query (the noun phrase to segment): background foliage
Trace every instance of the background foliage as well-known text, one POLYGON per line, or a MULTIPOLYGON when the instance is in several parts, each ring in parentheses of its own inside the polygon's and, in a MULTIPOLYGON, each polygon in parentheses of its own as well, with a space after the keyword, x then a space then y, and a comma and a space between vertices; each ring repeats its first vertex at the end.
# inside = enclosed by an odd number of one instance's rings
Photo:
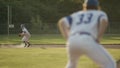
MULTIPOLYGON (((24 23, 30 26, 27 27, 32 31, 33 30, 41 29, 49 27, 49 25, 48 25, 44 27, 41 26, 43 26, 49 23, 49 24, 53 24, 55 26, 50 26, 54 28, 52 29, 55 29, 56 23, 58 20, 59 19, 64 16, 68 15, 74 12, 82 9, 82 5, 81 2, 83 1, 79 0, 0 0, 0 28, 1 28, 0 30, 0 34, 4 34, 7 33, 7 27, 6 29, 7 23, 8 11, 7 9, 9 4, 11 11, 10 13, 12 14, 11 17, 12 18, 10 24, 14 24, 15 25, 15 29, 11 29, 13 30, 10 32, 15 33, 20 31, 19 25, 22 23, 24 23), (35 27, 37 28, 34 28, 35 27)), ((108 15, 110 19, 111 24, 110 22, 110 26, 111 25, 116 25, 111 27, 112 28, 114 29, 114 27, 119 27, 119 25, 117 25, 114 24, 119 24, 120 20, 119 21, 120 13, 120 9, 118 9, 118 6, 120 6, 120 1, 118 0, 100 0, 101 3, 99 3, 103 6, 101 6, 104 11, 107 12, 108 15), (115 22, 117 23, 114 23, 115 22)), ((39 33, 41 32, 34 31, 33 32, 39 33)))

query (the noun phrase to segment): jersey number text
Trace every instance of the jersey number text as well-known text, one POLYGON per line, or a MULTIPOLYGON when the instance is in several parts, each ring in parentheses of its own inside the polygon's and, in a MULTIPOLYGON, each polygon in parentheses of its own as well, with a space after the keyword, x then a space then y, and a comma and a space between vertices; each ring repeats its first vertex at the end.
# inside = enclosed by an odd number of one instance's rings
POLYGON ((90 23, 93 16, 93 14, 91 13, 87 13, 89 14, 83 14, 79 15, 79 23, 78 21, 77 25, 83 23, 87 24, 90 23))

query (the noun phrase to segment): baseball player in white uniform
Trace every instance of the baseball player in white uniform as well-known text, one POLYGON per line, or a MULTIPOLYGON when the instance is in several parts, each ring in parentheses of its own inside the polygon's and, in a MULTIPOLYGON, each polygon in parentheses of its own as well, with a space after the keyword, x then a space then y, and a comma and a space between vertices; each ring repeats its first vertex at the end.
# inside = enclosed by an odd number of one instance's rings
POLYGON ((83 4, 83 10, 81 11, 76 12, 72 14, 69 16, 63 17, 63 18, 59 20, 58 25, 60 30, 62 34, 65 38, 67 41, 67 46, 68 56, 69 60, 68 58, 68 64, 67 62, 66 68, 76 68, 78 62, 78 58, 82 55, 86 55, 87 56, 100 66, 102 68, 116 68, 116 64, 115 61, 105 48, 99 43, 107 27, 108 23, 108 18, 105 12, 102 11, 98 9, 99 4, 98 0, 85 0, 85 2, 83 4))
POLYGON ((31 35, 25 27, 24 24, 21 24, 22 33, 19 34, 23 37, 22 40, 25 45, 24 47, 29 47, 30 46, 29 39, 31 36, 31 35))

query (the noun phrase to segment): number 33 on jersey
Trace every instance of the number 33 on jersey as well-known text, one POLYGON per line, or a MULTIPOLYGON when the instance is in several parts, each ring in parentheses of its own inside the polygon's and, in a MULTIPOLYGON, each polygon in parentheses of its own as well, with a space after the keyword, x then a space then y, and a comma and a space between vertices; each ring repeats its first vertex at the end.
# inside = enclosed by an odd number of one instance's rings
POLYGON ((107 20, 108 22, 108 18, 106 14, 107 13, 102 12, 104 11, 100 11, 98 12, 97 10, 93 11, 94 10, 91 11, 90 9, 89 12, 84 11, 80 11, 76 13, 74 13, 71 15, 63 18, 63 21, 64 19, 66 26, 67 24, 68 29, 69 27, 71 31, 70 30, 71 33, 69 34, 73 34, 77 32, 87 32, 91 33, 94 38, 98 37, 97 36, 99 22, 103 19, 107 20))

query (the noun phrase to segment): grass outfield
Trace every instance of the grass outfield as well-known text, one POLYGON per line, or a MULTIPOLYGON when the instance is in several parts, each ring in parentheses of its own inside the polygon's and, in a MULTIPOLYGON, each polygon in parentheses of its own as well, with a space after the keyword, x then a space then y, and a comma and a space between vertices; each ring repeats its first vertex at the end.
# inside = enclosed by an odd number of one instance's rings
MULTIPOLYGON (((65 48, 49 48, 45 49, 37 48, 0 48, 0 68, 64 68, 67 62, 67 59, 66 52, 65 48)), ((91 60, 84 56, 82 56, 79 61, 78 68, 97 68, 97 67, 91 60)), ((120 58, 120 53, 119 55, 120 49, 110 49, 109 51, 113 56, 116 60, 120 58)))
MULTIPOLYGON (((65 42, 65 41, 61 35, 57 34, 43 34, 41 35, 32 35, 31 39, 30 37, 30 42, 33 44, 64 44, 65 42)), ((21 42, 21 37, 19 37, 16 35, 10 35, 9 37, 6 35, 0 35, 0 44, 20 44, 21 42)), ((120 35, 105 35, 103 38, 101 43, 104 44, 120 44, 120 35)))

